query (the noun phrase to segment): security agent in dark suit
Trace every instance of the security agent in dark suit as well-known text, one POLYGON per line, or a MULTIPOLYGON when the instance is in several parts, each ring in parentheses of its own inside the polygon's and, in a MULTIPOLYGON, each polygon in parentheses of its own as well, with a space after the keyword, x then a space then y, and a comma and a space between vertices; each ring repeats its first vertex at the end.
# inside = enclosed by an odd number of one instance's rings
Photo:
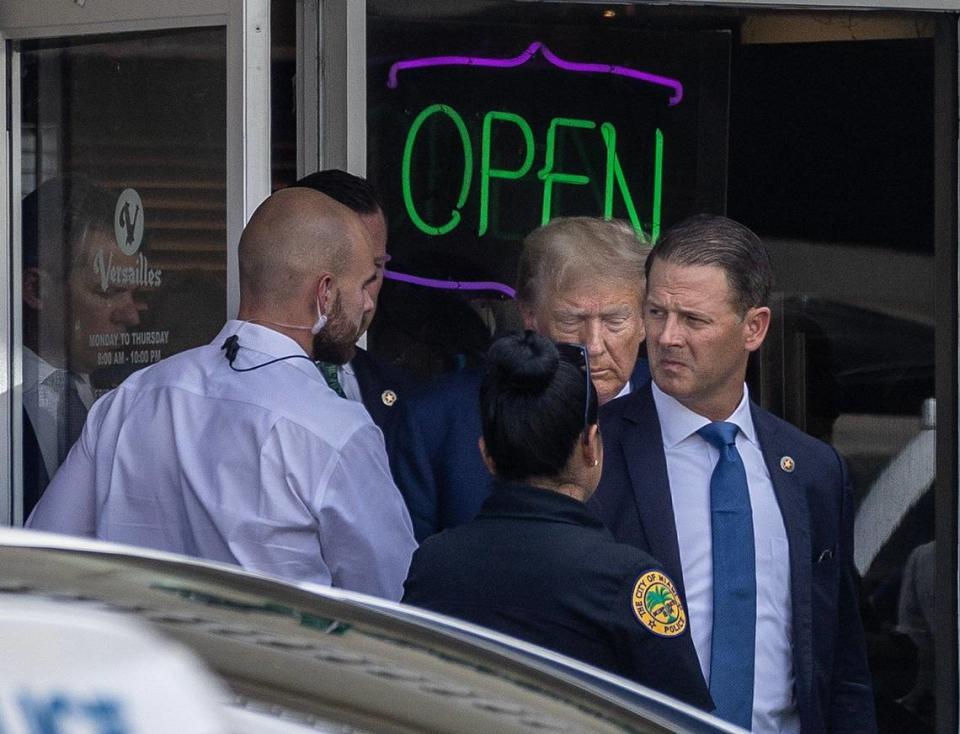
POLYGON ((555 344, 532 331, 499 339, 489 350, 488 365, 480 391, 482 430, 479 449, 497 484, 474 521, 429 537, 414 554, 405 588, 404 602, 476 623, 562 653, 633 680, 707 710, 712 707, 689 634, 683 600, 659 562, 646 553, 616 541, 584 504, 596 487, 602 469, 603 449, 597 424, 598 400, 589 377, 587 350, 582 345, 555 344))
MULTIPOLYGON (((645 259, 649 250, 627 223, 586 217, 556 218, 524 239, 518 270, 517 305, 525 326, 554 340, 586 344, 590 354, 592 375, 601 405, 646 383, 650 379, 645 361, 637 357, 644 336, 641 311, 645 259)), ((478 392, 482 374, 479 369, 450 374, 421 389, 400 405, 387 445, 393 474, 407 504, 418 540, 473 519, 490 490, 492 479, 476 449, 480 430, 478 392)))
MULTIPOLYGON (((321 364, 321 370, 329 385, 342 396, 362 402, 377 425, 386 435, 388 424, 401 397, 417 384, 417 380, 404 370, 377 360, 365 350, 353 345, 345 355, 342 364, 321 364)), ((376 281, 367 288, 375 307, 364 316, 360 334, 365 334, 375 314, 388 256, 386 251, 387 235, 387 223, 380 198, 374 187, 364 179, 336 168, 310 174, 297 181, 293 186, 310 188, 326 195, 357 213, 373 241, 377 274, 376 281)))
POLYGON ((591 504, 618 539, 657 556, 687 602, 693 639, 720 717, 759 732, 875 732, 874 706, 855 587, 851 545, 853 508, 846 466, 832 447, 808 436, 750 402, 744 381, 749 353, 761 347, 771 316, 766 304, 772 280, 768 255, 755 234, 728 218, 700 215, 678 224, 664 235, 648 260, 644 318, 653 384, 605 407, 601 417, 607 454, 604 475, 591 504))

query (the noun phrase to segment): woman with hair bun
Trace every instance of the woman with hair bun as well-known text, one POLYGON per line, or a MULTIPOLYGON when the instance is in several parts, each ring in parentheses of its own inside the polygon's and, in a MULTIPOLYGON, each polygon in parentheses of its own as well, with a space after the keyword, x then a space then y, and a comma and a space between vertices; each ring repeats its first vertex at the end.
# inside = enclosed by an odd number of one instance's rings
POLYGON ((597 422, 598 398, 591 382, 587 350, 580 345, 554 343, 531 331, 498 339, 488 351, 487 369, 480 391, 482 432, 478 447, 497 484, 476 520, 427 538, 414 555, 405 587, 404 602, 472 622, 560 652, 708 710, 713 707, 687 627, 687 614, 676 586, 653 557, 631 546, 619 544, 584 504, 595 491, 602 471, 603 449, 597 422))

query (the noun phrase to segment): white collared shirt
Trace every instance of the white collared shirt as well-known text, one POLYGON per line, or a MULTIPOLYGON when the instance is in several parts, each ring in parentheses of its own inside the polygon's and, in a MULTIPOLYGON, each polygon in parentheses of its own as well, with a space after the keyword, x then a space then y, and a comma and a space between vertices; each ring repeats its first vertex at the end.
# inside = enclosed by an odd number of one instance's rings
POLYGON ((362 403, 362 397, 358 380, 351 361, 346 363, 338 366, 338 379, 347 399, 362 403))
POLYGON ((263 326, 230 320, 211 344, 178 354, 135 373, 94 404, 80 437, 28 520, 28 527, 104 539, 222 561, 290 579, 336 586, 396 600, 402 596, 402 585, 416 544, 407 510, 390 474, 382 435, 361 404, 339 398, 325 383, 319 370, 292 339, 263 326), (243 374, 231 370, 220 346, 234 333, 240 337, 236 368, 256 366, 281 356, 302 355, 243 374))
MULTIPOLYGON (((756 557, 757 599, 754 694, 752 732, 799 732, 799 717, 796 706, 792 652, 792 608, 790 586, 789 548, 783 520, 750 413, 748 389, 744 384, 743 397, 732 415, 725 420, 739 426, 736 443, 746 471, 752 511, 756 557)), ((704 676, 709 684, 713 617, 713 584, 710 497, 710 480, 720 452, 695 432, 711 421, 690 410, 660 390, 654 382, 652 390, 661 428, 692 636, 704 676)))

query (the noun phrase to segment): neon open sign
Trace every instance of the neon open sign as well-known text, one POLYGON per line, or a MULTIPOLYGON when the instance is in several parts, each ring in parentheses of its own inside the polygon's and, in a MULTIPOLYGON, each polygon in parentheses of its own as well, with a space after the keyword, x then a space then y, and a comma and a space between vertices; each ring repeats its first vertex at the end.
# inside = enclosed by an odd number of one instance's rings
MULTIPOLYGON (((615 197, 619 196, 635 229, 643 233, 636 201, 628 185, 617 150, 617 131, 613 123, 570 117, 552 117, 544 133, 544 159, 536 171, 532 172, 535 155, 534 131, 528 121, 520 115, 510 111, 492 110, 483 115, 478 156, 463 116, 452 106, 438 103, 426 106, 414 119, 406 135, 401 172, 403 201, 410 220, 424 234, 435 236, 448 234, 462 222, 462 211, 468 202, 477 159, 479 158, 479 190, 478 235, 483 236, 489 230, 490 204, 490 188, 493 181, 507 182, 535 176, 542 184, 540 223, 545 224, 553 215, 554 190, 557 185, 582 186, 592 183, 588 176, 559 169, 557 165, 558 138, 563 129, 597 130, 605 150, 602 216, 612 219, 615 197), (425 123, 436 116, 438 122, 445 119, 452 139, 459 140, 463 163, 455 206, 442 221, 429 221, 418 206, 412 180, 418 137, 425 123), (499 126, 513 126, 523 138, 523 161, 517 168, 500 168, 492 166, 494 130, 499 126)), ((399 72, 437 66, 467 66, 497 69, 510 69, 523 65, 539 54, 550 64, 568 72, 613 75, 667 88, 670 93, 667 105, 674 106, 683 99, 683 86, 678 80, 623 66, 568 61, 557 56, 540 42, 534 42, 522 53, 512 58, 494 58, 459 56, 439 56, 405 60, 391 65, 386 86, 394 89, 399 85, 399 72)), ((653 161, 647 176, 649 183, 649 208, 650 236, 655 240, 659 234, 662 204, 664 137, 660 128, 653 131, 653 161)))
MULTIPOLYGON (((474 150, 464 119, 453 107, 434 103, 421 111, 414 120, 406 136, 402 164, 402 194, 407 214, 418 229, 428 235, 443 235, 457 227, 461 220, 461 210, 467 203, 474 170, 474 150), (427 222, 419 212, 411 183, 412 168, 418 135, 424 123, 435 114, 449 118, 462 146, 463 162, 456 207, 444 222, 427 222)), ((504 181, 521 179, 529 174, 534 162, 535 149, 533 129, 524 118, 512 112, 490 110, 483 118, 480 146, 479 181, 479 218, 478 235, 483 236, 489 228, 489 198, 491 182, 497 179, 504 181), (494 125, 516 125, 524 140, 524 161, 517 169, 491 167, 492 132, 494 125)), ((556 166, 558 132, 564 128, 594 130, 599 127, 605 150, 603 217, 612 218, 615 193, 619 193, 635 230, 642 232, 641 221, 616 150, 617 131, 612 123, 573 118, 557 117, 550 121, 545 138, 545 160, 536 175, 542 183, 541 225, 551 220, 554 187, 559 184, 584 186, 591 182, 588 176, 559 170, 556 166)), ((651 238, 656 239, 659 234, 661 217, 663 164, 663 134, 659 128, 654 131, 654 156, 651 191, 651 238)))

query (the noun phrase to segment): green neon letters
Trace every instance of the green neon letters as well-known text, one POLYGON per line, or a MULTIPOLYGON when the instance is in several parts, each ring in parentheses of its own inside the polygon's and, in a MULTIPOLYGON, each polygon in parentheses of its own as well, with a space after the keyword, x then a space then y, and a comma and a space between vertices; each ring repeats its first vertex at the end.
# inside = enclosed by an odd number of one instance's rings
MULTIPOLYGON (((619 159, 616 153, 616 130, 612 124, 604 122, 601 126, 601 132, 607 149, 604 206, 603 217, 608 220, 613 217, 613 203, 614 183, 620 191, 632 225, 639 234, 643 233, 642 226, 627 185, 619 159)), ((663 135, 661 129, 655 129, 655 155, 653 185, 653 198, 650 240, 655 243, 659 236, 661 221, 663 142, 663 135)))
POLYGON ((485 116, 483 122, 481 145, 480 198, 480 210, 478 234, 482 236, 487 232, 489 213, 489 184, 491 178, 512 179, 518 179, 526 175, 533 163, 534 151, 534 142, 532 130, 527 122, 518 115, 508 112, 490 111, 485 116), (523 164, 516 170, 490 168, 491 138, 491 128, 494 120, 513 123, 519 128, 524 138, 525 150, 525 156, 523 164))
MULTIPOLYGON (((459 113, 448 105, 434 104, 427 107, 416 116, 407 134, 402 159, 402 195, 407 212, 414 225, 423 233, 434 236, 446 234, 458 226, 462 218, 461 211, 467 201, 473 173, 473 148, 465 122, 459 113), (411 181, 414 150, 419 132, 427 120, 435 114, 445 115, 452 122, 458 133, 463 152, 464 163, 456 206, 445 223, 437 225, 427 222, 416 208, 411 181)), ((528 122, 518 114, 506 111, 489 111, 484 115, 481 132, 480 151, 478 236, 484 236, 489 229, 490 185, 492 180, 519 180, 528 174, 533 164, 535 152, 534 134, 528 122), (523 162, 515 169, 492 166, 494 125, 514 125, 523 138, 523 162)), ((595 130, 597 122, 577 118, 557 117, 551 120, 546 133, 544 166, 535 174, 543 183, 541 223, 546 224, 552 216, 554 186, 558 184, 581 186, 591 183, 589 176, 556 170, 558 139, 561 129, 595 130)), ((607 220, 613 218, 614 196, 619 193, 634 229, 643 235, 640 218, 616 149, 617 131, 613 124, 604 121, 599 126, 606 153, 602 216, 607 220)), ((660 232, 663 183, 664 137, 661 129, 656 129, 651 187, 650 238, 655 242, 660 232)))
POLYGON ((544 183, 544 191, 541 221, 541 225, 545 224, 551 220, 553 186, 555 182, 573 185, 585 185, 589 183, 589 177, 583 175, 563 173, 558 173, 554 170, 556 147, 557 129, 561 127, 567 127, 583 129, 592 129, 596 127, 596 123, 586 120, 571 118, 553 118, 548 128, 546 143, 546 158, 544 167, 538 172, 538 176, 544 183))
POLYGON ((409 130, 404 148, 402 163, 402 189, 404 201, 408 214, 415 225, 424 233, 430 235, 440 235, 445 234, 457 226, 461 218, 459 210, 466 202, 472 177, 473 163, 472 148, 466 126, 461 116, 451 107, 439 103, 427 107, 416 117, 409 130), (438 112, 447 115, 453 122, 460 136, 464 154, 464 167, 461 179, 461 187, 456 207, 447 223, 439 226, 433 226, 427 223, 421 218, 414 205, 410 182, 411 162, 415 140, 420 129, 428 118, 438 112))

